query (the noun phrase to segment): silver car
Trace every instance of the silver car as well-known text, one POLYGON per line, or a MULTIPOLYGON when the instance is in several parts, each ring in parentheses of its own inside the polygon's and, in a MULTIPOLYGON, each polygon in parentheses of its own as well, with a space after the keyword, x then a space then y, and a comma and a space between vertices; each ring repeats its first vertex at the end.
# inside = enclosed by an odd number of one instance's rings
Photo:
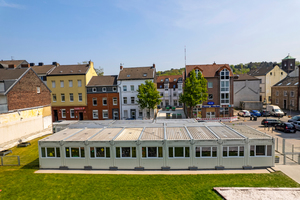
POLYGON ((293 122, 294 126, 295 126, 296 130, 300 130, 300 121, 295 121, 297 122, 293 122))
POLYGON ((251 116, 249 111, 245 110, 242 110, 238 112, 238 115, 244 117, 250 117, 251 116))

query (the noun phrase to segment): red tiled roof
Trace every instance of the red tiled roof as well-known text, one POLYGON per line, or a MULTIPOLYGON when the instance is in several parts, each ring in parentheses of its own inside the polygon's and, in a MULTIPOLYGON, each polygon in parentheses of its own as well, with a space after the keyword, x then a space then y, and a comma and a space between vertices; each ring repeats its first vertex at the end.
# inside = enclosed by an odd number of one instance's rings
POLYGON ((215 77, 217 72, 222 70, 223 68, 227 68, 230 72, 230 76, 234 76, 233 75, 232 71, 228 64, 217 64, 213 63, 215 64, 198 65, 186 65, 186 72, 187 76, 193 69, 197 69, 198 68, 202 73, 204 77, 215 77))

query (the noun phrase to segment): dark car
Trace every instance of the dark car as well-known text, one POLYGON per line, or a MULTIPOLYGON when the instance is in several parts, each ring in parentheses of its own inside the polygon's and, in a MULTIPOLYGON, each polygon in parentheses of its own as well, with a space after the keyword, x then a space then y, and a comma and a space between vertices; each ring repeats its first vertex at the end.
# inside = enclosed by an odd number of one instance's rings
POLYGON ((295 116, 288 120, 288 122, 293 123, 299 121, 300 121, 300 115, 296 115, 298 116, 295 116))
POLYGON ((286 122, 278 124, 275 126, 276 131, 277 130, 279 130, 284 132, 288 132, 295 133, 296 131, 296 129, 294 125, 290 123, 286 122))
POLYGON ((264 119, 261 121, 261 125, 266 126, 274 126, 278 124, 282 123, 282 121, 275 119, 264 119))
POLYGON ((266 117, 272 116, 271 115, 270 111, 264 111, 266 110, 262 111, 261 112, 261 116, 266 117))

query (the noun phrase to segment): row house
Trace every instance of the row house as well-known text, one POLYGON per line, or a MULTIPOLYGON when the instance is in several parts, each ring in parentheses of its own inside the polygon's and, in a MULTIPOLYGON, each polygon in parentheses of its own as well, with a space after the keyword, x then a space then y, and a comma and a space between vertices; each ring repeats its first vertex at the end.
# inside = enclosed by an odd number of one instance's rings
POLYGON ((47 75, 47 84, 52 91, 51 104, 52 105, 53 121, 64 120, 84 120, 88 119, 87 112, 87 95, 86 86, 89 82, 93 76, 97 76, 94 65, 90 60, 88 64, 70 65, 59 65, 52 71, 47 75))
MULTIPOLYGON (((232 71, 228 64, 220 64, 212 63, 214 64, 202 65, 186 65, 185 72, 185 79, 190 76, 190 71, 195 70, 197 77, 200 72, 207 81, 208 96, 208 100, 202 103, 202 105, 198 105, 193 108, 193 117, 198 118, 210 118, 229 117, 233 117, 233 101, 234 103, 233 82, 234 77, 232 71)), ((184 108, 187 109, 187 113, 189 113, 189 108, 184 108)))
POLYGON ((42 81, 46 84, 47 84, 47 75, 51 73, 59 64, 56 62, 54 62, 50 65, 44 65, 44 63, 40 62, 39 61, 38 65, 35 65, 35 63, 30 63, 30 67, 34 70, 42 81))
POLYGON ((29 63, 25 60, 1 60, 0 63, 0 69, 3 68, 1 69, 5 68, 3 69, 7 68, 5 69, 9 68, 11 69, 18 68, 27 68, 29 67, 29 63))
POLYGON ((119 92, 121 103, 120 102, 121 119, 133 119, 154 118, 154 111, 152 110, 141 109, 137 102, 137 94, 138 94, 137 90, 140 84, 144 84, 147 79, 155 83, 156 83, 156 74, 155 63, 153 66, 145 67, 140 67, 124 68, 121 64, 118 78, 119 92))
POLYGON ((111 76, 93 76, 89 82, 86 87, 87 93, 87 119, 92 120, 100 120, 111 119, 116 120, 120 119, 119 102, 119 97, 117 81, 118 75, 113 75, 111 76))
POLYGON ((179 96, 182 94, 183 90, 183 75, 172 75, 168 76, 161 76, 157 77, 157 89, 160 93, 161 99, 161 107, 173 106, 178 107, 182 107, 182 103, 179 102, 179 96))

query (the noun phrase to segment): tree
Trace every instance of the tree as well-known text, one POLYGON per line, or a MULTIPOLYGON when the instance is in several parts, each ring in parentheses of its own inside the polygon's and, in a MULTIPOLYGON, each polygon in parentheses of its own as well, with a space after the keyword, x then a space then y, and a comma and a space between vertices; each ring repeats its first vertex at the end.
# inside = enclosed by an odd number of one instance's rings
POLYGON ((104 72, 104 69, 103 68, 99 66, 99 68, 95 68, 95 70, 98 76, 103 76, 104 72))
POLYGON ((146 80, 145 83, 140 85, 137 91, 138 93, 137 98, 138 98, 137 102, 142 109, 147 108, 148 108, 150 112, 150 109, 153 109, 161 102, 160 97, 161 97, 159 92, 157 90, 156 86, 152 81, 146 80))
POLYGON ((192 70, 189 77, 186 79, 184 87, 184 93, 180 96, 179 101, 187 106, 189 106, 190 109, 189 116, 192 117, 192 113, 193 107, 194 107, 198 104, 202 104, 205 101, 207 101, 208 94, 207 93, 207 80, 203 77, 201 72, 198 73, 198 76, 196 76, 195 70, 192 70))

